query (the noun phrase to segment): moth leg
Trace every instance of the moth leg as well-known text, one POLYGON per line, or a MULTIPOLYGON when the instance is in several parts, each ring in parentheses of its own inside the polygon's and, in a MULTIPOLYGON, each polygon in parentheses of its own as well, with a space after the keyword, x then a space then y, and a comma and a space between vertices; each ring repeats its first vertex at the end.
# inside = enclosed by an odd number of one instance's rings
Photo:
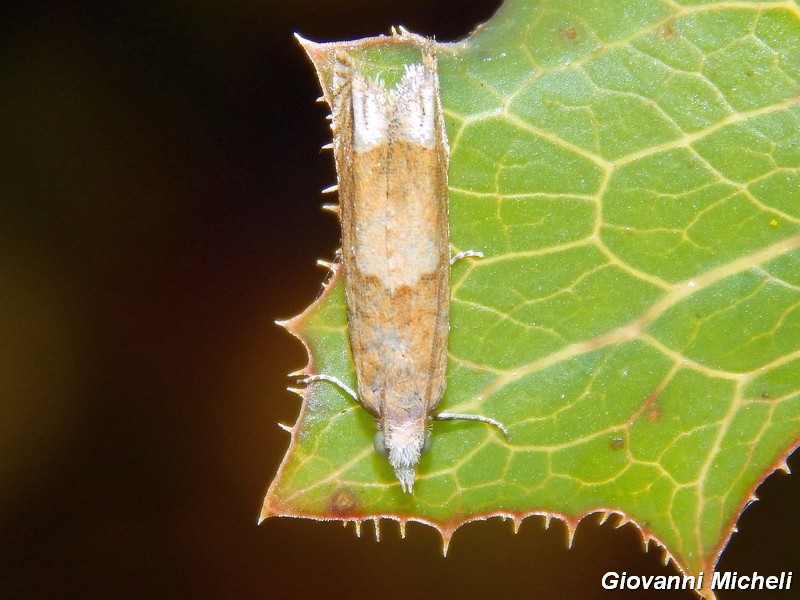
POLYGON ((339 379, 335 377, 322 374, 318 374, 316 375, 311 375, 300 379, 299 382, 307 384, 319 381, 326 381, 333 384, 339 388, 354 400, 360 405, 362 404, 356 393, 352 389, 339 379))
POLYGON ((510 441, 510 435, 506 427, 500 422, 494 419, 488 417, 477 415, 458 413, 444 412, 440 412, 432 416, 434 420, 457 420, 478 421, 497 427, 504 435, 510 441))
POLYGON ((451 266, 460 260, 467 258, 483 258, 484 256, 483 252, 472 250, 467 250, 458 253, 451 257, 450 262, 451 266))

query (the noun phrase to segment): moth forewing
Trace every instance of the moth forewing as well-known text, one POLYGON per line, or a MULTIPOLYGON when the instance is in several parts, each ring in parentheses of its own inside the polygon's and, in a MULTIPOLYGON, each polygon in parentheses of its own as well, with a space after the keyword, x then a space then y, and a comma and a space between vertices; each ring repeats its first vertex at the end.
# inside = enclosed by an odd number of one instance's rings
POLYGON ((356 369, 359 401, 376 417, 385 450, 404 491, 412 491, 416 467, 426 439, 431 413, 444 394, 447 353, 449 297, 449 245, 447 203, 447 147, 439 96, 435 57, 430 49, 423 50, 423 63, 409 66, 398 84, 391 89, 362 75, 344 52, 337 57, 333 110, 334 146, 339 182, 342 228, 342 249, 350 340, 356 369))

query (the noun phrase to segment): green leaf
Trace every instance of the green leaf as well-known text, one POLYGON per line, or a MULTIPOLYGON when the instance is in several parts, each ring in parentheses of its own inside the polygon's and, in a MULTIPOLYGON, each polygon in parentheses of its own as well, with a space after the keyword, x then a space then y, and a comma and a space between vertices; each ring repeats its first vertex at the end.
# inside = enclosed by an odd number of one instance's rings
MULTIPOLYGON (((537 1, 513 0, 464 43, 442 46, 437 56, 451 152, 450 181, 451 236, 455 250, 480 249, 487 257, 453 266, 448 388, 440 409, 492 416, 510 427, 511 441, 482 423, 434 422, 432 451, 421 460, 413 496, 402 493, 389 464, 372 450, 373 418, 335 387, 321 382, 308 388, 287 455, 265 501, 263 516, 286 515, 324 519, 421 521, 438 527, 446 541, 463 522, 498 515, 518 520, 534 514, 562 517, 572 529, 587 513, 619 513, 664 547, 684 572, 711 571, 755 489, 800 442, 800 7, 785 2, 537 1)), ((323 294, 309 309, 285 325, 308 345, 311 361, 305 372, 326 373, 354 385, 341 280, 336 266, 323 294)), ((340 45, 315 45, 311 51, 324 86, 330 85, 330 53, 343 46, 388 82, 419 56, 418 47, 393 36, 340 45)))

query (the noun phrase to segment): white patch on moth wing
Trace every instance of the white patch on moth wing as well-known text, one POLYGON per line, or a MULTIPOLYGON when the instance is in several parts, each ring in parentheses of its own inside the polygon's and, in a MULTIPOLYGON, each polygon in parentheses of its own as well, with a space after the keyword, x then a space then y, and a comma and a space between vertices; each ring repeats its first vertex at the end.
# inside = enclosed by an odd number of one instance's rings
POLYGON ((358 73, 352 76, 351 87, 351 92, 353 116, 353 146, 355 151, 365 151, 388 142, 390 122, 389 115, 389 101, 385 87, 380 83, 365 78, 358 73))
POLYGON ((388 290, 393 292, 402 287, 416 285, 422 277, 436 271, 440 263, 437 242, 428 235, 429 224, 424 221, 424 215, 412 213, 407 216, 401 228, 388 221, 385 214, 377 214, 370 218, 364 218, 356 230, 355 257, 358 267, 364 274, 376 276, 388 290), (387 229, 393 229, 393 242, 390 249, 386 248, 387 229))
POLYGON ((438 84, 436 70, 418 63, 406 67, 406 71, 398 86, 390 92, 390 98, 398 131, 398 136, 408 141, 430 148, 436 147, 436 133, 438 84))
MULTIPOLYGON (((413 231, 404 232, 406 239, 398 241, 396 250, 388 256, 386 261, 388 280, 392 291, 404 286, 412 286, 418 283, 421 278, 436 271, 440 261, 435 241, 426 235, 418 233, 415 236, 413 231)), ((412 222, 408 228, 420 226, 412 222)))

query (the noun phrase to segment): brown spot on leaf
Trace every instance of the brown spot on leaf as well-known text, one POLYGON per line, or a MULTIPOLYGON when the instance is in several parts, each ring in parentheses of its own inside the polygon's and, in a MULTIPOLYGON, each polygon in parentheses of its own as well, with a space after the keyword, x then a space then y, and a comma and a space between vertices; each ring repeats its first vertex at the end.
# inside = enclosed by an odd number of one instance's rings
POLYGON ((352 490, 345 488, 340 488, 333 491, 329 499, 328 506, 330 511, 333 515, 340 516, 348 516, 353 514, 359 508, 359 500, 357 496, 352 490))
POLYGON ((573 27, 568 27, 563 31, 563 35, 566 40, 572 42, 570 41, 574 41, 577 37, 577 30, 573 27))
POLYGON ((663 39, 672 39, 676 34, 672 23, 670 22, 661 26, 658 31, 659 36, 663 39))
POLYGON ((648 408, 647 413, 647 417, 648 421, 653 422, 659 421, 661 417, 661 411, 659 407, 655 404, 648 408))
POLYGON ((647 420, 653 423, 661 419, 661 410, 657 403, 657 400, 664 387, 659 387, 659 388, 650 393, 646 399, 643 406, 647 420))

